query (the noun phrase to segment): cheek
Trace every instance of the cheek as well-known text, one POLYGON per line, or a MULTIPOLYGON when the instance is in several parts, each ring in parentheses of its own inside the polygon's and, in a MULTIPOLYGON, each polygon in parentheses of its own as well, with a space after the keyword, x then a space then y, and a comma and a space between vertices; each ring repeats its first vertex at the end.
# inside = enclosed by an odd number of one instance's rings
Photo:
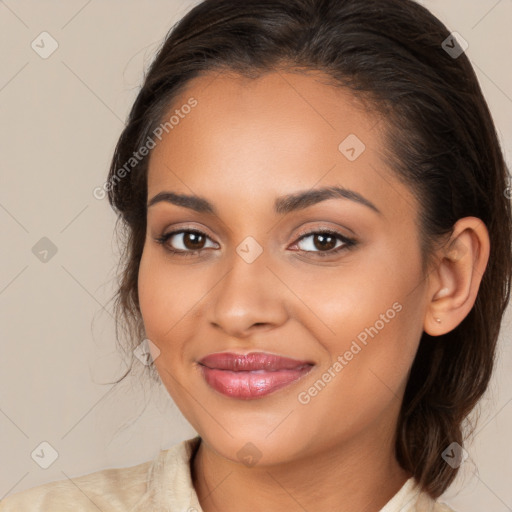
POLYGON ((194 290, 194 283, 198 282, 191 272, 183 267, 172 266, 165 263, 165 258, 158 254, 159 249, 144 249, 140 264, 138 278, 138 290, 140 307, 147 335, 151 340, 151 334, 159 344, 172 337, 174 327, 183 316, 190 312, 200 296, 199 290, 194 290))
MULTIPOLYGON (((341 356, 343 369, 335 374, 344 374, 345 383, 354 382, 364 394, 373 393, 375 385, 397 391, 402 385, 414 358, 422 331, 423 290, 419 254, 408 254, 390 243, 387 250, 376 248, 375 254, 368 252, 363 260, 358 260, 357 265, 349 265, 346 270, 340 267, 320 281, 302 284, 300 295, 311 299, 311 308, 322 322, 316 322, 314 333, 329 356, 330 361, 326 363, 325 371, 341 356)), ((351 391, 353 397, 359 392, 351 391)))
POLYGON ((197 302, 198 294, 191 287, 186 285, 195 282, 183 272, 171 271, 170 265, 166 265, 165 259, 158 253, 158 249, 145 248, 140 262, 138 278, 138 291, 140 307, 146 335, 158 348, 160 352, 155 361, 155 367, 163 383, 176 404, 183 410, 188 410, 188 403, 183 398, 179 382, 183 378, 179 376, 183 368, 182 359, 187 333, 183 332, 184 321, 191 312, 192 305, 197 302))
POLYGON ((322 365, 315 379, 299 390, 298 401, 307 413, 303 428, 314 434, 317 422, 342 426, 346 434, 359 432, 363 427, 381 419, 383 424, 394 414, 398 414, 401 399, 421 334, 421 326, 414 303, 421 298, 408 296, 406 300, 394 300, 398 294, 391 294, 372 301, 366 295, 361 297, 364 307, 359 307, 356 303, 337 301, 343 309, 332 317, 331 326, 336 334, 317 338, 322 344, 329 357, 322 365))
POLYGON ((165 317, 161 315, 161 310, 163 310, 163 306, 168 299, 166 291, 169 287, 161 277, 160 267, 152 256, 150 251, 145 249, 142 256, 139 268, 138 281, 138 292, 140 308, 147 336, 151 339, 155 332, 159 330, 160 325, 165 317))
POLYGON ((420 269, 414 257, 408 257, 388 248, 394 244, 384 243, 351 254, 337 267, 319 269, 310 276, 301 276, 300 272, 286 276, 288 280, 293 283, 295 293, 302 300, 295 314, 301 315, 303 320, 308 310, 314 321, 309 323, 313 328, 317 336, 334 349, 344 349, 343 344, 362 333, 360 338, 364 341, 365 329, 370 329, 375 326, 379 332, 390 332, 402 322, 405 303, 412 304, 410 293, 415 288, 412 284, 420 279, 420 269))

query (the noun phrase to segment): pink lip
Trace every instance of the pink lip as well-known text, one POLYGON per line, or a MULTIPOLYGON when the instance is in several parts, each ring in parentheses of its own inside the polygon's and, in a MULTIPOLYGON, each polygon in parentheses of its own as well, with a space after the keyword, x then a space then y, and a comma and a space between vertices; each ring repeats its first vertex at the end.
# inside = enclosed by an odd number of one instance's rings
POLYGON ((259 398, 295 382, 311 370, 313 363, 278 356, 273 354, 253 352, 249 354, 219 353, 209 355, 199 361, 205 380, 212 388, 225 395, 233 398, 248 399, 259 398))

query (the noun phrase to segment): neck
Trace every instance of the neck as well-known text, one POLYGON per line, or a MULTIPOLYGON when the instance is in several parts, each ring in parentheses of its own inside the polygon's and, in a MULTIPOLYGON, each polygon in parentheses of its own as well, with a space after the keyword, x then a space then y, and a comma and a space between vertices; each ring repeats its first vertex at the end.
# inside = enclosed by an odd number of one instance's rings
POLYGON ((398 492, 410 475, 398 465, 394 453, 394 436, 374 437, 372 443, 361 434, 356 440, 331 446, 325 445, 322 450, 295 460, 272 465, 247 467, 242 464, 222 457, 202 441, 191 462, 192 480, 204 512, 233 512, 242 510, 283 512, 311 510, 334 510, 341 512, 360 510, 367 512, 378 512, 398 492))

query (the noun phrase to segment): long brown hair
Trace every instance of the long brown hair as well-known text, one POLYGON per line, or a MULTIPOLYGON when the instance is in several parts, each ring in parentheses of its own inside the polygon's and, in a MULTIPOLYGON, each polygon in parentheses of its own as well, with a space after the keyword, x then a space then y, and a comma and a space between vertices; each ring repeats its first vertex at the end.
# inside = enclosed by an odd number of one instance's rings
POLYGON ((506 194, 507 169, 490 113, 468 57, 448 52, 443 42, 450 41, 449 47, 461 50, 448 29, 425 8, 409 0, 205 0, 194 8, 171 29, 149 69, 117 145, 106 184, 111 205, 118 214, 124 253, 120 261, 118 291, 115 297, 119 339, 123 337, 129 354, 144 336, 137 291, 138 270, 145 239, 147 188, 147 155, 126 171, 126 164, 143 145, 162 120, 176 96, 191 79, 203 73, 227 70, 250 77, 277 69, 323 71, 333 86, 347 88, 372 108, 382 113, 386 124, 387 156, 398 177, 409 186, 420 202, 420 230, 424 262, 428 261, 437 240, 450 232, 457 219, 472 215, 481 219, 488 228, 491 244, 490 260, 484 274, 474 307, 460 325, 445 335, 435 338, 423 333, 405 393, 396 431, 396 456, 403 468, 411 472, 424 490, 435 498, 444 492, 458 472, 444 461, 440 455, 453 441, 463 445, 463 422, 489 385, 501 322, 510 294, 511 266, 511 206, 506 194))

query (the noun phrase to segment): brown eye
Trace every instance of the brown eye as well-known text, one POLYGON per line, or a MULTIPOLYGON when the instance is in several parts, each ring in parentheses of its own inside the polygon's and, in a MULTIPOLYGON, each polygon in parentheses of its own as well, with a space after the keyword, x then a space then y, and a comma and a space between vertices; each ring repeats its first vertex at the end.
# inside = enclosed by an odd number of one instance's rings
POLYGON ((183 236, 183 244, 187 249, 194 250, 202 249, 204 245, 206 238, 204 235, 194 232, 186 232, 183 236))
POLYGON ((332 250, 338 247, 337 242, 341 241, 341 245, 343 245, 344 239, 339 234, 335 234, 328 232, 315 232, 303 236, 298 243, 300 249, 304 251, 313 252, 324 252, 332 250))
POLYGON ((163 235, 155 240, 165 247, 169 251, 176 254, 185 255, 191 255, 202 251, 208 247, 216 247, 216 246, 207 235, 199 231, 191 230, 179 230, 163 235), (209 241, 211 245, 206 245, 209 241))
POLYGON ((328 250, 333 249, 336 245, 336 239, 333 235, 327 234, 317 234, 313 237, 315 249, 316 248, 320 250, 328 250))
POLYGON ((356 240, 346 237, 340 233, 328 230, 320 230, 318 231, 313 231, 302 235, 296 244, 300 251, 304 253, 310 253, 315 256, 331 256, 353 247, 357 244, 356 240))

